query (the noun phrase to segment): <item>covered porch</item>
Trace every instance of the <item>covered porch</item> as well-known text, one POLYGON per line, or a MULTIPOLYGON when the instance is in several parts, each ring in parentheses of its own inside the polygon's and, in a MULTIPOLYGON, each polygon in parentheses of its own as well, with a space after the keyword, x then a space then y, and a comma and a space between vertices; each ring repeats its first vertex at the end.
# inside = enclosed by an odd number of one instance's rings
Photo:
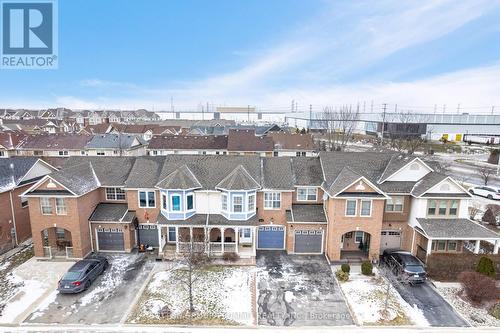
POLYGON ((417 225, 414 226, 413 247, 415 254, 420 260, 426 262, 428 256, 434 253, 442 253, 459 254, 465 252, 471 252, 475 254, 483 254, 487 253, 498 254, 500 246, 500 235, 469 219, 427 219, 421 218, 417 220, 417 225), (492 245, 488 249, 481 245, 485 242, 492 245))
POLYGON ((73 249, 73 245, 72 234, 70 231, 63 228, 56 227, 53 227, 42 230, 41 232, 43 248, 43 258, 65 258, 67 259, 74 258, 73 249))
POLYGON ((369 259, 370 248, 371 244, 371 236, 369 233, 362 231, 359 230, 348 232, 342 235, 341 240, 341 244, 340 259, 347 261, 364 261, 369 259))

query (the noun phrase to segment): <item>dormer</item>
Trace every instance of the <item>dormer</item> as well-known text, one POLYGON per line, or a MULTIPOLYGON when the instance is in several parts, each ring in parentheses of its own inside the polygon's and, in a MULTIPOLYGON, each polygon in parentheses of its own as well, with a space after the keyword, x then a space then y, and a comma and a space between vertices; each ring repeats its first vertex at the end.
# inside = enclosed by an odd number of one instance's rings
POLYGON ((259 183, 254 179, 242 165, 238 165, 234 170, 219 183, 216 187, 217 190, 221 191, 221 214, 231 220, 246 220, 255 215, 256 213, 256 192, 260 187, 259 183))
POLYGON ((183 220, 188 218, 195 214, 196 210, 194 196, 194 190, 199 189, 202 187, 200 183, 189 168, 185 164, 171 173, 157 184, 156 187, 160 189, 161 201, 161 213, 170 220, 183 220))
POLYGON ((416 157, 412 159, 396 155, 392 157, 379 181, 381 183, 388 181, 409 181, 413 182, 417 181, 421 179, 429 173, 434 171, 431 167, 421 160, 420 158, 416 157))

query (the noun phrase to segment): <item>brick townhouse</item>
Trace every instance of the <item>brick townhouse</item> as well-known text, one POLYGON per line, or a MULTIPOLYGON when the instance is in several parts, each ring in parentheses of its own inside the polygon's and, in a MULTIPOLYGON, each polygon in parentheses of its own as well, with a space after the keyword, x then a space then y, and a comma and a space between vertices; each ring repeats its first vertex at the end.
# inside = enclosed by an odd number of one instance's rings
POLYGON ((416 157, 404 157, 397 154, 326 152, 316 157, 266 157, 255 155, 180 155, 100 158, 71 156, 61 170, 45 176, 23 194, 28 199, 36 257, 84 257, 93 251, 128 252, 142 243, 158 249, 161 255, 170 256, 193 248, 217 257, 226 253, 236 253, 242 258, 254 260, 257 250, 283 250, 296 254, 325 254, 332 262, 344 259, 376 259, 385 248, 401 248, 412 252, 424 260, 433 252, 461 253, 465 251, 479 252, 481 240, 493 242, 495 254, 500 244, 500 235, 468 219, 469 193, 450 177, 436 171, 431 164, 416 157))
POLYGON ((44 176, 55 170, 52 166, 37 158, 33 157, 15 157, 0 159, 0 253, 7 251, 31 237, 30 214, 29 216, 28 200, 20 196, 23 193, 44 176))

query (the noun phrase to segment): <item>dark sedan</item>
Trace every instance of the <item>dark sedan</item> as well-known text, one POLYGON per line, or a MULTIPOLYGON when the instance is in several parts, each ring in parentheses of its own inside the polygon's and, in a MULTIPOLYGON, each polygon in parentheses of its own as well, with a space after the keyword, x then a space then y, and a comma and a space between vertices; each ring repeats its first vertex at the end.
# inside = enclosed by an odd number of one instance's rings
POLYGON ((89 288, 93 281, 95 281, 99 275, 103 273, 109 265, 107 259, 99 256, 81 260, 75 263, 68 271, 58 283, 58 291, 61 293, 79 293, 89 288))
POLYGON ((388 249, 383 252, 382 260, 385 264, 391 268, 394 274, 398 276, 401 281, 410 283, 411 284, 423 283, 426 279, 426 272, 423 263, 409 252, 398 250, 388 249))

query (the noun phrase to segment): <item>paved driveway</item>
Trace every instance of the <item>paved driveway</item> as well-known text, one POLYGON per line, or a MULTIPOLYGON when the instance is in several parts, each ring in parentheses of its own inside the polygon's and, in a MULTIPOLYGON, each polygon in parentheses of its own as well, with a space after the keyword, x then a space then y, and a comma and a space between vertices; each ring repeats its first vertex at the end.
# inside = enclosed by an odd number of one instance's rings
POLYGON ((290 256, 281 251, 262 251, 257 254, 257 266, 258 270, 257 281, 258 325, 285 326, 353 325, 353 321, 349 313, 348 308, 326 260, 323 256, 304 256, 294 255, 290 256))
POLYGON ((141 287, 144 283, 148 274, 154 266, 154 262, 141 254, 118 254, 116 255, 107 255, 110 266, 103 275, 98 278, 87 291, 76 295, 66 294, 59 294, 56 290, 24 321, 27 323, 52 323, 75 324, 105 324, 120 323, 132 304, 141 287))
POLYGON ((395 287, 405 301, 411 305, 415 305, 420 309, 431 326, 448 327, 458 327, 469 326, 454 310, 431 285, 429 282, 423 284, 414 286, 403 284, 394 285, 395 287))

